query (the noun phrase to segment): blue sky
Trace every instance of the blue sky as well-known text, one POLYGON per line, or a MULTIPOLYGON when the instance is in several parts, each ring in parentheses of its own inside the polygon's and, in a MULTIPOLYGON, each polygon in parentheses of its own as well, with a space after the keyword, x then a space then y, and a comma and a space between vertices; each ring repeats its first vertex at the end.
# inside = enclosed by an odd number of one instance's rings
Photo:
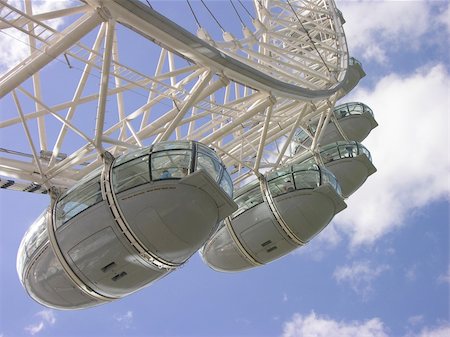
MULTIPOLYGON (((450 14, 448 1, 337 1, 347 22, 344 26, 351 55, 362 61, 367 75, 353 92, 341 101, 362 101, 372 108, 379 125, 364 143, 371 151, 377 171, 362 188, 347 200, 348 207, 309 245, 267 266, 236 274, 222 274, 208 269, 197 254, 182 268, 147 288, 121 300, 95 308, 81 311, 56 311, 40 306, 27 296, 18 279, 15 266, 17 248, 26 229, 48 204, 48 197, 0 190, 0 337, 37 336, 150 336, 154 337, 205 336, 229 337, 370 336, 438 337, 450 335, 450 297, 449 226, 450 172, 449 143, 450 14)), ((229 6, 229 2, 215 2, 214 6, 229 6)), ((154 2, 155 9, 163 8, 163 2, 154 2)))

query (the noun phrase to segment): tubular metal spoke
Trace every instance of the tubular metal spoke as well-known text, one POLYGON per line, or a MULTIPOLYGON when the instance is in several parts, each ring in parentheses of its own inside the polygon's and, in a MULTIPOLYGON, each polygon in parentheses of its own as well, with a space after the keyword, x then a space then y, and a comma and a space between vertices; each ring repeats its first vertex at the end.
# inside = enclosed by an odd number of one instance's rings
POLYGON ((222 39, 212 38, 199 13, 193 11, 197 8, 187 1, 199 30, 197 36, 183 29, 143 2, 135 0, 81 1, 66 8, 45 13, 33 14, 33 1, 26 0, 24 8, 16 8, 4 0, 0 0, 0 33, 10 36, 21 36, 29 49, 28 56, 0 76, 0 98, 15 103, 3 105, 0 123, 0 132, 11 134, 22 125, 22 143, 28 143, 30 155, 8 142, 0 147, 0 172, 7 177, 65 188, 101 164, 99 154, 108 151, 117 156, 136 148, 167 140, 198 140, 215 148, 238 183, 284 163, 292 157, 291 142, 296 131, 302 128, 311 139, 309 151, 316 152, 324 130, 332 117, 331 112, 345 79, 349 59, 345 39, 333 0, 255 0, 253 8, 242 2, 228 2, 242 31, 225 31, 230 25, 223 22, 211 6, 203 4, 223 33, 222 39), (55 94, 51 75, 68 81, 55 94), (314 118, 319 120, 317 130, 313 133, 305 127, 314 118), (60 24, 50 24, 56 18, 60 24))

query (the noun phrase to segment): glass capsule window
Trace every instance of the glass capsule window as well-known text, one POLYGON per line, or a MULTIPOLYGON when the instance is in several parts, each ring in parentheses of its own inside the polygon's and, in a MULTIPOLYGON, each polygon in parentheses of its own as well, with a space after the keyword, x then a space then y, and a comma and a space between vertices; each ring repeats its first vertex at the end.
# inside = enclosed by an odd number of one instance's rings
POLYGON ((269 190, 272 196, 273 197, 290 192, 295 190, 295 187, 294 180, 291 173, 283 176, 274 179, 269 182, 269 190))
MULTIPOLYGON (((308 160, 307 161, 282 168, 276 171, 268 173, 266 177, 268 188, 272 198, 298 190, 311 189, 327 184, 331 186, 340 196, 341 194, 341 188, 336 178, 331 171, 308 160)), ((239 207, 232 217, 236 217, 264 201, 260 188, 259 181, 253 181, 241 190, 237 192, 237 196, 234 200, 239 207)))
POLYGON ((17 272, 22 280, 22 273, 26 259, 27 257, 31 257, 41 245, 43 245, 48 239, 47 229, 48 213, 48 209, 46 209, 34 222, 29 228, 25 234, 23 238, 20 246, 18 251, 17 260, 17 272))
POLYGON ((196 170, 202 169, 209 174, 231 198, 233 191, 233 187, 231 179, 220 159, 214 151, 206 146, 197 142, 181 141, 169 141, 156 144, 149 148, 135 152, 141 156, 137 158, 135 153, 130 153, 126 155, 126 161, 120 157, 114 163, 112 178, 115 193, 119 193, 128 189, 153 181, 160 181, 170 179, 179 179, 183 178, 196 170))
POLYGON ((366 105, 362 103, 358 102, 349 102, 351 103, 346 103, 335 107, 334 109, 334 113, 336 117, 338 120, 345 117, 352 115, 361 115, 365 113, 366 113, 370 114, 373 118, 373 111, 366 105))
POLYGON ((270 194, 274 197, 297 190, 306 189, 313 189, 319 186, 321 182, 320 171, 319 167, 317 165, 306 162, 307 163, 295 164, 279 171, 285 172, 289 170, 289 174, 285 174, 281 177, 273 178, 277 172, 273 172, 268 175, 268 183, 270 194))
POLYGON ((79 182, 58 200, 56 207, 56 224, 58 228, 60 226, 78 214, 92 206, 102 201, 100 182, 101 177, 99 173, 96 177, 88 181, 84 178, 79 182))
POLYGON ((245 187, 245 191, 240 193, 234 200, 238 206, 238 209, 233 213, 232 217, 234 218, 238 216, 248 210, 264 202, 263 196, 262 195, 260 185, 258 180, 250 183, 245 187))
POLYGON ((191 150, 167 150, 151 154, 151 176, 152 180, 158 180, 176 178, 180 179, 188 175, 191 162, 192 158, 192 154, 191 150))
POLYGON ((335 175, 325 167, 321 167, 321 184, 329 184, 342 198, 342 193, 341 188, 337 179, 335 175))
POLYGON ((132 159, 118 166, 113 168, 113 187, 115 192, 119 193, 128 189, 150 182, 149 167, 149 156, 144 156, 134 159, 132 159))
POLYGON ((354 57, 350 57, 349 61, 349 65, 358 65, 362 67, 362 63, 355 58, 354 57))
POLYGON ((225 192, 225 193, 231 197, 233 196, 233 183, 230 176, 228 174, 226 170, 224 168, 224 170, 221 181, 220 182, 220 186, 225 192))
POLYGON ((117 166, 121 164, 140 157, 144 156, 149 154, 149 149, 148 147, 133 151, 124 155, 122 155, 115 159, 114 164, 114 166, 117 166))
MULTIPOLYGON (((211 149, 199 143, 184 141, 176 141, 172 142, 164 142, 157 144, 150 148, 139 149, 116 159, 113 164, 112 175, 113 190, 116 194, 134 187, 156 181, 167 179, 181 179, 197 169, 204 169, 231 198, 233 193, 233 186, 231 178, 216 153, 211 149)), ((101 190, 101 167, 93 171, 74 186, 59 199, 56 206, 56 222, 57 228, 78 214, 103 200, 101 190)))
POLYGON ((371 155, 369 151, 361 144, 357 142, 339 142, 331 144, 324 147, 320 152, 323 162, 326 163, 336 160, 355 157, 359 155, 365 155, 371 162, 372 160, 371 155))

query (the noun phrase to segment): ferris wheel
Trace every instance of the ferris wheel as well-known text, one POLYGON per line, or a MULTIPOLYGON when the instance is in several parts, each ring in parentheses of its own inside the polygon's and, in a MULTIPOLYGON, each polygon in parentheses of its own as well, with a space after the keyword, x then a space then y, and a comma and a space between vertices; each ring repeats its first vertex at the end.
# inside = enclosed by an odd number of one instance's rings
POLYGON ((0 188, 51 195, 51 204, 26 234, 18 255, 19 277, 31 296, 49 306, 68 308, 86 307, 120 298, 182 265, 199 248, 205 262, 218 271, 237 271, 265 264, 306 243, 329 223, 334 215, 346 207, 343 200, 354 192, 375 171, 368 150, 360 143, 377 124, 369 107, 357 102, 336 105, 365 75, 360 63, 349 56, 343 27, 344 19, 333 0, 265 0, 220 2, 231 14, 225 20, 211 2, 173 2, 171 10, 180 15, 170 19, 147 1, 125 0, 69 2, 67 7, 38 12, 30 0, 16 6, 0 0, 0 34, 9 41, 11 62, 19 55, 24 55, 0 76, 1 119, 0 188), (58 261, 59 268, 44 290, 31 276, 46 268, 50 261, 58 261), (103 242, 96 249, 123 255, 105 258, 92 270, 93 242, 103 242), (74 294, 49 293, 67 284, 73 284, 74 294), (150 198, 140 207, 136 197, 150 198), (194 227, 186 233, 185 221, 194 227), (134 264, 125 264, 131 253, 134 264), (191 25, 185 24, 187 15, 192 19, 191 25), (72 241, 81 232, 83 237, 72 241), (102 221, 114 224, 102 226, 102 221))
MULTIPOLYGON (((1 31, 28 46, 29 55, 1 76, 0 95, 3 101, 1 128, 6 144, 2 145, 0 164, 4 177, 12 181, 17 189, 29 188, 44 191, 53 186, 68 187, 101 164, 98 156, 107 150, 115 156, 136 148, 166 140, 197 140, 214 147, 228 167, 235 167, 237 181, 278 166, 290 157, 289 144, 297 129, 306 129, 309 121, 317 117, 330 118, 336 100, 344 94, 348 80, 349 57, 342 27, 342 18, 333 1, 255 1, 254 8, 244 7, 252 17, 249 25, 243 21, 241 31, 233 33, 223 30, 223 39, 213 39, 205 27, 200 25, 196 36, 163 16, 147 5, 137 1, 88 1, 67 8, 33 15, 32 2, 26 0, 24 8, 16 8, 1 0, 1 31), (57 18, 62 24, 55 28, 46 23, 57 18)), ((313 140, 310 150, 316 151, 323 127, 319 126, 316 132, 309 135, 313 140)))

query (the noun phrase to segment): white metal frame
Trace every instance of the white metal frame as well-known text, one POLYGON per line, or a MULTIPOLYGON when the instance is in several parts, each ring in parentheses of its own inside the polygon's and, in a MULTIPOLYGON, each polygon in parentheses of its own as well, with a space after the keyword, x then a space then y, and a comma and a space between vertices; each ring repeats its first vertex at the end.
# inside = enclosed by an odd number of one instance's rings
MULTIPOLYGON (((15 180, 14 189, 24 190, 31 183, 42 186, 41 192, 54 186, 66 188, 101 164, 101 154, 107 151, 116 156, 135 148, 170 139, 186 139, 197 140, 214 147, 232 173, 236 184, 281 165, 293 155, 288 147, 297 128, 305 129, 312 118, 321 117, 309 151, 316 152, 325 128, 332 115, 338 92, 345 80, 349 58, 344 33, 333 0, 255 0, 253 27, 243 27, 242 36, 237 38, 230 32, 224 32, 222 41, 214 41, 203 27, 198 32, 198 37, 185 31, 146 5, 135 0, 85 1, 73 7, 48 13, 33 14, 31 0, 24 0, 23 9, 13 7, 4 0, 0 0, 0 34, 15 30, 26 36, 31 55, 0 77, 0 100, 12 99, 14 105, 3 103, 1 109, 16 109, 1 114, 0 132, 22 125, 24 134, 22 143, 28 142, 28 150, 0 145, 0 187, 9 179, 15 180), (67 72, 79 72, 78 80, 69 100, 47 102, 48 90, 39 73, 56 62, 65 64, 67 72), (121 51, 131 46, 118 38, 118 32, 126 26, 144 42, 159 50, 159 54, 145 69, 120 59, 121 51), (92 114, 85 107, 96 103, 95 117, 89 130, 76 116, 92 114), (72 23, 58 30, 45 22, 55 18, 65 18, 72 23), (58 120, 60 127, 56 131, 48 127, 48 119, 58 120), (92 78, 99 83, 96 92, 88 91, 92 78), (76 149, 70 146, 74 138, 85 144, 76 149), (139 102, 130 104, 129 92, 139 97, 139 102), (31 103, 35 108, 24 111, 31 103)), ((133 46, 138 54, 141 46, 133 46)))

